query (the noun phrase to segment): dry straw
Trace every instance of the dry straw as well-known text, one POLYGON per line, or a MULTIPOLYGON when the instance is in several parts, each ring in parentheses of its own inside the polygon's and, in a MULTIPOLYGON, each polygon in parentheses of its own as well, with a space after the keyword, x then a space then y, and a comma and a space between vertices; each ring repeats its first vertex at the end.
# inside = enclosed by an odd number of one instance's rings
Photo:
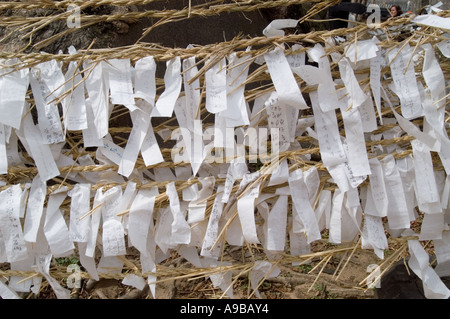
MULTIPOLYGON (((66 64, 75 60, 80 67, 86 61, 92 61, 91 68, 100 61, 111 59, 130 59, 133 63, 143 57, 151 55, 158 62, 167 61, 177 56, 182 59, 194 57, 198 60, 199 72, 193 79, 199 79, 203 85, 204 73, 219 60, 236 51, 240 57, 245 56, 252 62, 274 48, 283 44, 286 55, 294 54, 291 45, 298 43, 304 46, 303 52, 316 43, 324 44, 329 38, 341 37, 345 40, 342 44, 328 47, 326 54, 343 53, 347 45, 370 37, 373 30, 363 23, 358 23, 353 27, 344 29, 317 31, 304 34, 291 34, 275 37, 236 38, 230 41, 189 48, 170 48, 150 43, 139 42, 126 47, 97 49, 88 48, 71 55, 67 54, 0 52, 0 59, 17 59, 17 64, 7 67, 11 69, 30 68, 47 61, 55 60, 66 64), (216 58, 207 63, 205 62, 212 57, 216 58)), ((310 273, 318 272, 312 281, 311 290, 332 258, 346 253, 347 258, 343 257, 334 277, 338 281, 354 253, 361 250, 361 237, 354 242, 299 256, 292 256, 281 252, 274 261, 261 253, 253 254, 250 261, 238 262, 230 266, 221 265, 212 268, 172 267, 157 265, 156 273, 150 273, 157 277, 155 284, 169 280, 202 278, 231 271, 234 276, 233 284, 242 276, 251 272, 257 261, 267 260, 276 265, 310 262, 321 258, 310 273)), ((299 22, 314 21, 311 17, 341 1, 310 1, 298 0, 258 1, 253 0, 235 1, 213 1, 179 10, 151 10, 108 15, 81 15, 82 25, 86 27, 97 23, 128 19, 135 20, 151 17, 158 19, 156 23, 143 31, 142 37, 162 25, 199 16, 210 16, 237 11, 248 12, 260 9, 314 2, 312 9, 299 22)), ((104 5, 122 6, 135 5, 146 5, 158 0, 52 1, 37 0, 32 2, 0 2, 0 11, 12 9, 32 10, 44 8, 50 10, 51 14, 45 17, 30 17, 15 15, 1 18, 0 26, 27 32, 25 37, 32 37, 35 31, 56 21, 66 19, 68 14, 65 10, 69 4, 78 4, 82 9, 104 5)), ((380 46, 385 49, 402 48, 408 44, 414 48, 415 53, 423 43, 435 44, 443 39, 443 30, 429 27, 414 31, 412 17, 408 16, 398 19, 384 21, 379 27, 381 41, 380 46), (409 31, 407 38, 397 36, 392 29, 403 26, 409 31)), ((297 136, 296 141, 306 146, 299 149, 280 153, 279 160, 287 159, 291 161, 290 171, 300 168, 306 171, 313 167, 319 169, 321 182, 314 207, 322 190, 335 190, 336 185, 329 182, 330 176, 320 159, 320 149, 311 136, 297 136), (314 155, 309 160, 304 155, 314 155)), ((98 163, 91 165, 72 165, 60 167, 61 175, 48 184, 47 194, 50 194, 65 185, 69 190, 74 186, 69 177, 70 173, 81 173, 117 171, 118 165, 103 165, 98 163)), ((262 175, 259 179, 238 193, 238 185, 232 189, 232 199, 223 215, 231 216, 218 236, 217 243, 223 241, 228 227, 237 215, 236 201, 257 183, 261 183, 260 193, 275 193, 277 189, 287 185, 268 186, 268 175, 262 175)), ((264 63, 248 74, 245 84, 254 87, 245 91, 245 98, 250 102, 274 89, 264 63)), ((6 183, 0 190, 4 190, 14 184, 24 185, 39 173, 31 160, 24 151, 23 156, 29 159, 30 166, 9 166, 8 174, 2 177, 6 183)), ((405 134, 397 137, 366 142, 368 154, 375 146, 399 146, 399 151, 392 153, 395 158, 410 156, 412 152, 410 143, 415 137, 405 134)), ((82 148, 83 140, 81 132, 67 132, 65 155, 76 159, 85 154, 95 161, 96 152, 82 148)), ((381 276, 397 261, 405 257, 407 241, 416 237, 389 239, 390 246, 398 246, 381 265, 381 276)), ((155 206, 160 208, 168 205, 168 197, 164 189, 170 181, 160 182, 148 180, 145 184, 135 181, 138 189, 158 187, 160 194, 156 197, 155 206)), ((155 168, 174 168, 189 164, 176 163, 170 160, 171 149, 162 147, 161 151, 166 161, 149 167, 139 157, 135 169, 148 170, 155 168)), ((122 257, 125 266, 121 274, 100 273, 99 277, 121 279, 130 273, 148 276, 141 273, 139 262, 122 257)), ((111 126, 109 132, 121 146, 125 146, 131 127, 111 126)), ((28 279, 39 274, 32 272, 16 271, 3 269, 0 273, 3 277, 16 276, 28 279)), ((130 113, 125 107, 115 106, 111 118, 117 124, 130 113)), ((196 183, 200 184, 198 177, 174 182, 179 193, 196 183)), ((92 190, 103 189, 119 186, 125 189, 129 181, 123 183, 99 182, 92 186, 92 190)), ((175 129, 177 123, 173 118, 155 127, 155 133, 175 129)), ((381 70, 383 86, 387 87, 391 81, 389 64, 381 70)), ((67 277, 67 272, 55 265, 50 271, 52 277, 62 279, 67 277)), ((302 92, 306 94, 317 89, 296 78, 302 92)), ((69 29, 40 43, 36 47, 46 45, 73 30, 69 29)), ((441 59, 441 67, 447 80, 450 76, 448 59, 441 59)), ((203 87, 199 115, 203 117, 208 116, 205 106, 205 96, 203 87)), ((421 70, 423 60, 413 61, 412 56, 409 63, 415 63, 418 79, 422 79, 421 70)), ((207 199, 206 219, 210 216, 215 193, 207 199)), ((393 128, 395 124, 378 125, 375 135, 393 128)), ((359 82, 366 94, 371 94, 366 77, 359 82)), ((436 170, 444 169, 438 157, 433 156, 433 163, 436 170)), ((392 108, 382 107, 383 117, 393 117, 392 108)), ((70 201, 66 200, 60 208, 68 215, 70 209, 70 201)), ((158 95, 164 89, 164 79, 157 79, 158 95)), ((95 206, 82 217, 98 213, 100 206, 95 206)), ((59 100, 71 93, 75 87, 83 83, 73 83, 71 90, 64 93, 59 100)), ((331 64, 333 76, 339 77, 336 63, 331 64)), ((340 132, 344 134, 342 118, 338 116, 340 132)), ((267 119, 264 115, 257 125, 267 125, 267 119)), ((225 184, 225 178, 216 178, 216 184, 225 184)), ((450 18, 450 12, 444 11, 438 15, 450 18)), ((412 122, 419 126, 423 124, 422 118, 412 122)), ((369 155, 380 159, 388 154, 369 155)), ((90 278, 89 274, 81 272, 82 278, 90 278)), ((356 71, 362 74, 368 73, 367 69, 356 71)), ((252 253, 255 247, 247 246, 248 251, 252 253)), ((126 216, 129 211, 120 212, 120 216, 126 216)), ((359 284, 365 287, 367 277, 359 284)), ((444 121, 449 122, 448 110, 444 121)), ((448 104, 448 95, 442 99, 448 104)), ((304 112, 303 116, 312 115, 304 112)), ((90 68, 82 71, 88 73, 90 68)))

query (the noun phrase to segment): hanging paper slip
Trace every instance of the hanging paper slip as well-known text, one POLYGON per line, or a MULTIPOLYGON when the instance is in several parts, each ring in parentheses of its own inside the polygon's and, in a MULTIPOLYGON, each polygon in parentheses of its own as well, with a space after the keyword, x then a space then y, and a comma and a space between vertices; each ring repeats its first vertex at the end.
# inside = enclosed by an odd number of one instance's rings
POLYGON ((129 59, 112 59, 107 61, 109 75, 110 99, 112 104, 120 104, 126 106, 134 106, 134 95, 132 82, 131 67, 129 59))
MULTIPOLYGON (((26 68, 11 72, 12 70, 5 68, 0 72, 0 115, 1 113, 0 123, 19 129, 20 127, 24 109, 25 102, 25 98, 29 83, 29 69, 26 68)), ((6 61, 5 63, 7 64, 14 61, 6 61)))
POLYGON ((15 262, 28 258, 27 248, 24 239, 21 223, 19 218, 20 210, 20 197, 22 193, 21 185, 14 185, 0 192, 0 201, 2 204, 0 208, 0 231, 3 238, 6 250, 7 260, 9 262, 15 262))
POLYGON ((277 47, 276 49, 264 55, 267 66, 276 90, 278 94, 278 99, 282 104, 299 109, 309 109, 303 97, 299 87, 292 72, 283 50, 277 47))
POLYGON ((160 95, 152 112, 152 117, 171 117, 177 100, 180 94, 182 84, 181 67, 181 62, 180 57, 176 57, 166 63, 166 71, 164 77, 164 81, 165 87, 164 92, 160 95))
POLYGON ((156 64, 154 59, 152 56, 148 56, 138 60, 135 65, 134 97, 143 99, 153 107, 155 103, 156 93, 156 81, 155 77, 156 69, 156 64))
POLYGON ((414 63, 408 63, 410 58, 413 53, 410 46, 407 45, 401 49, 395 48, 388 53, 394 86, 395 88, 395 93, 399 96, 401 105, 402 116, 408 120, 416 118, 422 115, 421 99, 416 80, 414 68, 414 63))

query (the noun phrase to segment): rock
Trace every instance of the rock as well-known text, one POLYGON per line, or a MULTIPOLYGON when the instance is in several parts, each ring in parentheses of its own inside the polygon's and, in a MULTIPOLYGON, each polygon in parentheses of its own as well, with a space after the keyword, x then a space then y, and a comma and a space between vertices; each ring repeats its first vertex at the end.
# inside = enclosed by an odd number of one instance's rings
POLYGON ((96 283, 93 288, 93 295, 97 295, 100 299, 117 299, 120 295, 121 289, 120 285, 120 281, 116 279, 101 279, 100 281, 96 282, 96 283))
POLYGON ((398 261, 381 279, 380 288, 376 288, 376 297, 379 299, 426 299, 424 295, 422 281, 410 270, 408 271, 403 261, 398 261))

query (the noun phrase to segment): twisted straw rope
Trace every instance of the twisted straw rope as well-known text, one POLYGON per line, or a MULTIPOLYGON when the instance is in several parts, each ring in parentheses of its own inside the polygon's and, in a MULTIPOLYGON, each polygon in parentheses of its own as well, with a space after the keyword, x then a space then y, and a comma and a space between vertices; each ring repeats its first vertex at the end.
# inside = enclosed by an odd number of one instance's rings
MULTIPOLYGON (((107 5, 118 6, 142 6, 157 2, 164 1, 162 0, 92 0, 88 1, 76 0, 51 1, 41 0, 34 0, 31 2, 0 2, 0 10, 17 9, 33 10, 34 9, 57 9, 66 8, 72 5, 75 5, 86 8, 103 6, 107 5)), ((276 6, 283 6, 295 4, 308 3, 325 2, 320 0, 314 0, 310 1, 302 0, 277 0, 270 2, 276 3, 276 6)), ((238 7, 242 5, 261 5, 262 0, 234 0, 229 4, 238 7)), ((227 0, 222 0, 218 1, 209 1, 212 3, 222 2, 227 2, 227 0)), ((273 4, 267 3, 266 5, 269 7, 273 4)), ((207 6, 207 3, 203 6, 207 6)))
MULTIPOLYGON (((251 0, 249 1, 234 1, 233 3, 217 4, 224 1, 213 1, 209 3, 181 9, 182 10, 147 10, 140 12, 132 12, 104 15, 80 15, 81 28, 86 27, 102 22, 107 22, 123 20, 124 21, 137 21, 146 18, 159 18, 159 20, 151 26, 144 30, 141 37, 138 42, 155 28, 167 23, 188 19, 195 16, 204 17, 218 15, 223 13, 242 12, 250 12, 258 10, 296 4, 300 4, 308 2, 317 2, 307 15, 308 16, 312 15, 340 2, 340 0, 315 1, 295 0, 279 0, 271 1, 251 0)), ((0 21, 0 26, 9 27, 17 27, 19 31, 24 31, 28 29, 33 29, 22 37, 22 39, 30 37, 38 30, 56 21, 65 20, 72 16, 72 12, 68 11, 46 17, 31 17, 15 16, 3 17, 0 21)), ((38 49, 47 45, 59 38, 73 32, 78 28, 69 28, 64 31, 50 37, 34 45, 38 49)), ((91 2, 81 4, 80 8, 85 9, 91 2)))
MULTIPOLYGON (((13 59, 18 59, 17 63, 8 67, 16 69, 31 67, 43 62, 54 60, 65 63, 73 61, 88 60, 95 62, 110 59, 129 59, 133 62, 141 58, 148 56, 153 56, 156 61, 168 61, 178 56, 182 59, 193 57, 204 60, 212 56, 217 56, 222 57, 236 51, 239 57, 246 56, 258 56, 268 51, 270 46, 274 46, 284 43, 298 43, 302 42, 313 45, 319 43, 323 43, 324 39, 336 37, 344 37, 349 35, 356 34, 360 37, 373 29, 364 24, 359 24, 351 28, 317 31, 305 34, 288 34, 284 36, 272 37, 267 37, 263 36, 259 37, 247 38, 237 37, 229 41, 201 46, 194 46, 191 48, 172 48, 160 46, 152 43, 137 43, 132 45, 116 48, 111 48, 80 50, 74 54, 54 54, 39 52, 24 53, 12 52, 0 52, 0 59, 8 60, 13 59), (257 48, 247 51, 243 51, 247 48, 257 48)), ((380 30, 387 30, 388 28, 407 24, 412 22, 413 16, 392 20, 387 20, 380 25, 380 30)), ((421 33, 420 35, 427 37, 421 43, 435 43, 443 39, 440 34, 433 34, 421 33)), ((389 48, 399 44, 388 39, 378 44, 382 47, 389 48)), ((444 11, 440 16, 450 17, 450 11, 444 11)), ((327 48, 328 51, 333 50, 338 50, 342 48, 339 47, 327 48)), ((305 52, 306 48, 295 53, 305 52)), ((285 51, 289 54, 289 49, 285 51)))

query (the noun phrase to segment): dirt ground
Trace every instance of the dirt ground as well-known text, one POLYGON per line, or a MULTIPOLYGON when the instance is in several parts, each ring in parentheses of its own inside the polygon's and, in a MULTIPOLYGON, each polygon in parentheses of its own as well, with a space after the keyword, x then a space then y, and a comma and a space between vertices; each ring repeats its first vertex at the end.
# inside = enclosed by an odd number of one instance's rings
MULTIPOLYGON (((375 288, 367 289, 365 278, 369 275, 369 265, 378 264, 382 261, 372 251, 357 249, 349 259, 349 254, 342 253, 334 255, 323 268, 323 264, 316 267, 323 258, 315 258, 309 263, 297 266, 290 264, 279 264, 281 272, 277 277, 264 280, 258 289, 262 299, 377 299, 377 292, 375 288)), ((172 280, 165 276, 164 280, 156 285, 156 299, 211 299, 228 298, 220 288, 214 286, 208 277, 197 279, 193 278, 179 279, 172 280)), ((76 299, 154 299, 147 285, 143 290, 122 284, 120 279, 101 279, 97 281, 82 279, 81 288, 72 290, 71 298, 76 299)), ((233 293, 235 299, 257 299, 249 283, 248 273, 239 276, 239 271, 233 271, 233 293)), ((227 250, 224 254, 224 261, 241 262, 249 262, 251 258, 250 254, 241 247, 235 247, 227 250)), ((171 257, 159 264, 163 267, 192 270, 194 266, 174 252, 171 257)), ((31 293, 21 295, 27 299, 55 299, 56 295, 48 285, 44 285, 38 296, 31 293)), ((333 248, 331 244, 315 242, 312 248, 312 252, 333 248)), ((137 265, 139 264, 138 254, 130 253, 126 258, 137 265)), ((60 284, 67 289, 64 280, 60 280, 60 284)), ((263 254, 254 249, 253 255, 263 254)), ((389 256, 389 250, 385 253, 389 256)))

